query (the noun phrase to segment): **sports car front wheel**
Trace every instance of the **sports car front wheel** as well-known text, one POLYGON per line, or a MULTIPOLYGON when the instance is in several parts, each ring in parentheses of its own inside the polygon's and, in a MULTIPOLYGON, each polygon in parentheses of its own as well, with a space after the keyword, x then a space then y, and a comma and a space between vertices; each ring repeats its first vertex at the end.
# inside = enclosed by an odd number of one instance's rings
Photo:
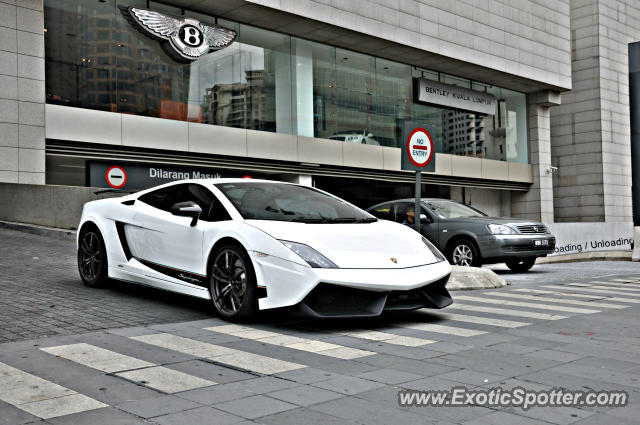
POLYGON ((210 285, 210 293, 213 305, 218 314, 224 318, 229 320, 249 318, 257 311, 256 282, 255 274, 249 257, 245 251, 236 245, 226 245, 219 248, 214 254, 209 275, 210 285))

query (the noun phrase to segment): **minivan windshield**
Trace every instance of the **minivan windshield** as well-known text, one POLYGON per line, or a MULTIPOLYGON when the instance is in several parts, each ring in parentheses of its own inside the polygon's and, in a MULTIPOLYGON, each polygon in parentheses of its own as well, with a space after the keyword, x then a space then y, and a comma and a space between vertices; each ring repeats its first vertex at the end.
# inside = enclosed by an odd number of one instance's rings
POLYGON ((435 200, 423 200, 424 204, 442 219, 450 219, 466 217, 485 217, 485 214, 475 209, 453 201, 447 200, 435 200))
POLYGON ((324 193, 313 188, 284 183, 240 182, 238 183, 221 183, 215 185, 230 201, 245 219, 266 220, 313 223, 357 223, 378 221, 375 217, 355 207, 340 199, 324 193))

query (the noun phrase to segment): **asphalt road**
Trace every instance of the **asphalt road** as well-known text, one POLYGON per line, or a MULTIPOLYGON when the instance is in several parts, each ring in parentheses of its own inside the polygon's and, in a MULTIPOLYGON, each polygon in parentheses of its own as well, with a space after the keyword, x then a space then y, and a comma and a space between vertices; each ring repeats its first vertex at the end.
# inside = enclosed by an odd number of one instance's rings
POLYGON ((273 312, 244 327, 233 326, 213 316, 207 303, 122 283, 98 290, 84 287, 76 274, 74 242, 0 229, 0 338, 7 342, 0 344, 0 424, 248 424, 416 424, 420 423, 469 424, 537 423, 634 424, 640 415, 640 267, 634 263, 608 262, 542 265, 525 274, 502 273, 513 285, 500 289, 454 293, 454 305, 442 311, 423 310, 371 320, 324 321, 296 319, 273 312), (449 390, 456 387, 479 390, 498 387, 506 390, 516 387, 538 391, 561 387, 571 390, 625 390, 630 397, 627 407, 535 407, 528 409, 479 403, 465 407, 399 407, 398 392, 406 390, 449 390))

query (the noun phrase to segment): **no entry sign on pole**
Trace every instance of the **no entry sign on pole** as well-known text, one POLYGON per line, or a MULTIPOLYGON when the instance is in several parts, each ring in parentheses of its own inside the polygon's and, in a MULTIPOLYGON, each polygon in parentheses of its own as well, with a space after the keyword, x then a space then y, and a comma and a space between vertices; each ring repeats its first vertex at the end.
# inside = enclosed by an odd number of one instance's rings
POLYGON ((433 140, 428 127, 416 122, 405 122, 403 129, 403 137, 401 163, 402 170, 411 170, 415 171, 415 190, 414 223, 415 229, 420 233, 421 212, 422 214, 421 201, 421 171, 435 172, 435 148, 433 140))
POLYGON ((407 153, 410 160, 414 165, 421 168, 426 166, 432 159, 434 154, 434 149, 432 140, 430 135, 424 128, 415 128, 410 134, 407 140, 407 153))
POLYGON ((435 172, 435 160, 436 159, 434 141, 431 135, 433 133, 428 126, 422 124, 417 122, 406 122, 403 127, 402 157, 402 161, 401 165, 403 170, 435 172))

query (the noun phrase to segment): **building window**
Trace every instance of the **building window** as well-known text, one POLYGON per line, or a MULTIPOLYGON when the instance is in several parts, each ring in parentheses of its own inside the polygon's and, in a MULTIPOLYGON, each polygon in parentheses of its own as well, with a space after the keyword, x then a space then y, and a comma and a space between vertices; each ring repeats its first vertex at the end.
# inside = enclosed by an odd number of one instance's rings
MULTIPOLYGON (((139 0, 114 0, 107 2, 90 2, 79 0, 45 0, 46 52, 46 84, 47 102, 71 106, 264 131, 300 135, 363 144, 397 147, 401 146, 401 129, 404 121, 420 121, 433 128, 436 152, 527 163, 527 147, 526 98, 524 94, 351 51, 221 19, 185 12, 207 24, 216 23, 237 32, 237 39, 226 48, 212 52, 191 63, 178 63, 168 56, 159 43, 137 30, 126 17, 126 6, 140 6, 139 0), (413 79, 417 76, 492 94, 499 100, 494 115, 482 115, 413 102, 413 79)), ((181 13, 181 9, 151 2, 149 7, 168 13, 181 13)))

